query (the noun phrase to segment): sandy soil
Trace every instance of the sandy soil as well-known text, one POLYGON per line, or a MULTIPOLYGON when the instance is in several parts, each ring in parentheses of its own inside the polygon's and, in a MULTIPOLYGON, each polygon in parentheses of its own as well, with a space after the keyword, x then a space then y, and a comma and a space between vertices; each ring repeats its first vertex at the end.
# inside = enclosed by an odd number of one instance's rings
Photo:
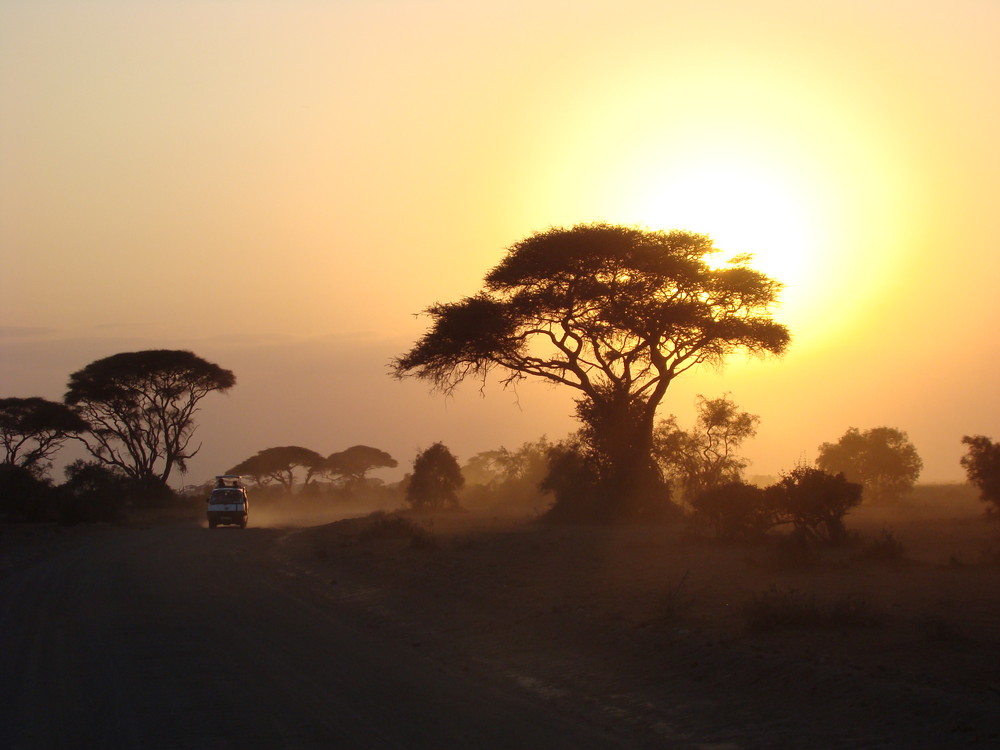
POLYGON ((355 519, 286 533, 275 546, 279 559, 314 578, 321 591, 392 637, 407 641, 443 662, 513 680, 537 699, 588 717, 632 738, 634 747, 729 748, 998 747, 1000 739, 1000 529, 984 519, 981 505, 962 497, 923 495, 891 510, 864 508, 849 518, 850 529, 869 541, 888 528, 904 549, 901 560, 865 559, 863 541, 805 564, 777 557, 771 547, 721 544, 665 528, 549 528, 527 520, 473 512, 420 519, 377 533, 371 519, 355 519), (768 598, 779 615, 805 602, 828 616, 813 622, 754 626, 747 606, 768 598))

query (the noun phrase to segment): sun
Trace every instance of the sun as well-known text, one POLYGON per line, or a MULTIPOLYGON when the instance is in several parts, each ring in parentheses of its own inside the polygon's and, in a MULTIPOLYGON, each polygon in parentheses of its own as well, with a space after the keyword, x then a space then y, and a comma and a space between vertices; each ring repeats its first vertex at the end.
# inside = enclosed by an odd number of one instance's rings
POLYGON ((652 228, 685 229, 710 235, 719 251, 718 263, 740 254, 752 254, 751 266, 786 284, 781 308, 787 313, 815 281, 819 238, 815 236, 817 224, 803 192, 764 170, 742 165, 724 164, 701 164, 665 177, 658 183, 648 187, 642 197, 637 199, 639 223, 652 228))

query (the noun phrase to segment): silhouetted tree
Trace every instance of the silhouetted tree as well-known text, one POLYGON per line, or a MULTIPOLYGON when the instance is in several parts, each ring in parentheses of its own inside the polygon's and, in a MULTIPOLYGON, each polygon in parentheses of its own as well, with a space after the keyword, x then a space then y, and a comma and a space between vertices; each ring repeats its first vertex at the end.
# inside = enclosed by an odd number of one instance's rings
POLYGON ((67 481, 58 488, 60 493, 59 514, 60 521, 68 524, 113 521, 122 517, 126 505, 137 489, 137 480, 126 475, 118 468, 101 463, 77 460, 65 468, 67 481))
POLYGON ((605 501, 611 504, 607 517, 635 515, 647 502, 660 477, 652 455, 652 436, 656 410, 674 378, 701 363, 720 364, 732 353, 743 350, 758 355, 783 353, 789 342, 788 330, 769 316, 782 285, 749 267, 746 255, 721 268, 713 268, 706 258, 716 251, 708 236, 682 231, 652 231, 599 223, 541 231, 511 246, 502 262, 487 274, 482 292, 455 303, 436 304, 427 309, 433 325, 409 352, 393 361, 394 375, 424 377, 446 394, 468 377, 484 379, 496 369, 506 385, 531 377, 577 390, 577 414, 583 425, 581 436, 590 463, 603 480, 605 501))
POLYGON ((379 449, 363 445, 356 445, 340 452, 334 453, 327 457, 324 470, 331 474, 345 477, 350 484, 359 484, 364 482, 369 471, 381 468, 394 468, 398 466, 398 462, 388 453, 379 449))
POLYGON ((824 541, 836 544, 845 543, 847 535, 843 519, 849 510, 861 503, 862 485, 848 481, 842 473, 833 475, 819 469, 801 466, 786 474, 774 485, 767 490, 771 506, 777 514, 778 520, 792 524, 800 536, 811 541, 824 541))
POLYGON ((819 448, 819 455, 816 461, 817 467, 829 473, 843 473, 849 481, 859 483, 863 486, 865 495, 872 501, 879 502, 893 501, 911 490, 922 469, 922 462, 914 446, 909 440, 906 433, 891 427, 878 427, 862 432, 853 426, 835 443, 823 443, 819 448))
POLYGON ((682 489, 684 498, 690 502, 697 496, 714 487, 741 482, 743 472, 750 462, 738 455, 737 451, 746 440, 756 435, 759 416, 739 411, 737 404, 727 396, 710 400, 699 394, 696 408, 697 414, 695 426, 689 431, 679 429, 675 415, 660 421, 654 431, 654 453, 667 477, 672 478, 682 489))
POLYGON ((421 511, 452 510, 458 508, 458 492, 465 483, 458 461, 447 447, 438 442, 418 454, 414 460, 413 469, 406 490, 406 498, 412 509, 421 511))
POLYGON ((737 481, 721 484, 717 484, 700 492, 691 499, 691 504, 697 518, 704 520, 712 529, 718 539, 747 540, 763 537, 778 521, 767 490, 737 481))
POLYGON ((226 391, 236 383, 234 374, 187 351, 165 350, 147 350, 113 355, 96 361, 71 375, 64 401, 76 407, 90 426, 81 438, 92 455, 107 466, 115 467, 134 478, 156 478, 162 483, 166 483, 174 467, 186 472, 186 463, 201 447, 191 450, 189 446, 196 428, 194 421, 200 400, 213 391, 226 391))
POLYGON ((1000 443, 994 443, 987 436, 963 436, 962 443, 968 446, 966 455, 961 458, 960 462, 964 469, 970 482, 979 490, 981 500, 989 504, 988 511, 991 515, 1000 516, 1000 443))
POLYGON ((325 459, 318 452, 299 446, 284 446, 264 449, 226 471, 227 474, 249 476, 256 484, 266 484, 272 480, 278 482, 287 494, 291 494, 296 482, 296 469, 304 469, 304 486, 308 486, 316 474, 325 468, 325 459))
POLYGON ((49 401, 40 397, 18 398, 0 398, 0 435, 5 453, 3 463, 18 465, 30 471, 37 476, 43 475, 51 466, 51 460, 54 455, 70 437, 88 429, 88 424, 70 407, 62 403, 49 401))

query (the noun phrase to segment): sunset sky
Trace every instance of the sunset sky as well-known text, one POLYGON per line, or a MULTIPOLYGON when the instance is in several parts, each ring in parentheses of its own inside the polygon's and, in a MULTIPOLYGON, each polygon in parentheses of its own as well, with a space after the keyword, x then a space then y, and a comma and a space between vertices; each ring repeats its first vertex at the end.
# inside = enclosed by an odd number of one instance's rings
POLYGON ((815 458, 819 443, 836 440, 848 427, 894 426, 907 432, 924 460, 924 481, 960 480, 963 434, 1000 435, 1000 42, 998 0, 755 0, 486 1, 440 0, 0 0, 0 396, 62 397, 69 374, 101 356, 147 348, 186 348, 237 373, 233 391, 205 399, 197 437, 205 443, 184 481, 199 482, 264 447, 298 443, 326 454, 360 442, 388 450, 407 468, 418 450, 443 440, 463 461, 478 451, 571 432, 571 393, 529 386, 517 393, 472 385, 448 399, 387 375, 387 361, 406 350, 428 325, 416 312, 475 292, 509 245, 538 229, 599 221, 708 232, 725 252, 754 252, 757 266, 788 284, 780 316, 795 337, 785 358, 690 374, 675 382, 661 410, 691 424, 696 394, 724 394, 762 419, 758 436, 747 448, 751 474, 774 474, 815 458))

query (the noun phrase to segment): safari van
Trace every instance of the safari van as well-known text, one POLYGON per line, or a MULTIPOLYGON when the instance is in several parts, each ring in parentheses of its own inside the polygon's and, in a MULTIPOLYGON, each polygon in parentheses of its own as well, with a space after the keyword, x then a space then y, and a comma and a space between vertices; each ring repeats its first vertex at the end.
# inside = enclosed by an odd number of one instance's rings
POLYGON ((216 484, 207 501, 207 517, 209 528, 213 529, 222 524, 237 525, 241 528, 245 528, 248 522, 249 500, 241 476, 235 475, 218 475, 216 479, 216 484))

